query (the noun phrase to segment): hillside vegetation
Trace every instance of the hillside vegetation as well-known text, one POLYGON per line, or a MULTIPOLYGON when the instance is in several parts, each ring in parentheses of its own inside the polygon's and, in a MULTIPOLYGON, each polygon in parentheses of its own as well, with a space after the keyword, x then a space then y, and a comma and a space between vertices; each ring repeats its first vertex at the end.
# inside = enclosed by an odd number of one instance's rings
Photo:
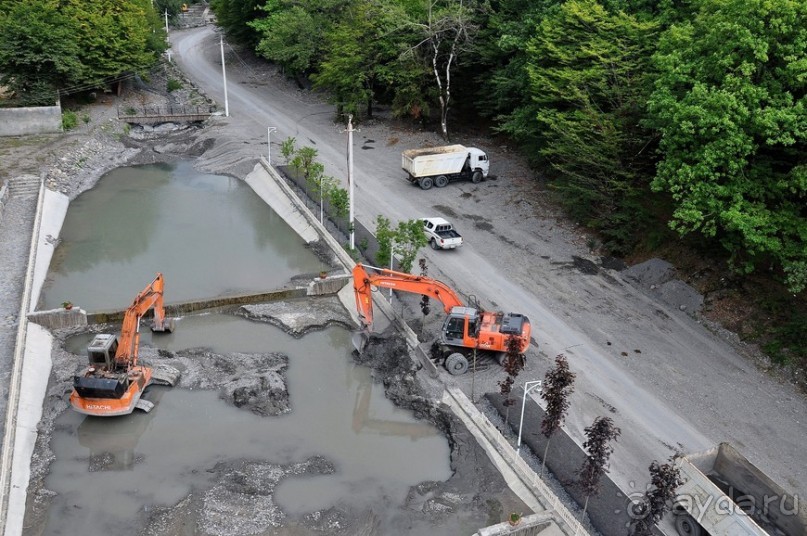
MULTIPOLYGON (((248 46, 302 83, 309 82, 329 95, 339 114, 353 114, 357 121, 372 117, 374 104, 389 105, 398 117, 427 122, 450 140, 456 121, 482 123, 517 143, 572 217, 598 234, 600 252, 636 259, 662 251, 686 259, 705 258, 720 269, 701 279, 701 290, 721 290, 722 308, 745 311, 740 332, 761 341, 777 361, 807 362, 807 26, 807 3, 800 0, 363 0, 212 0, 211 7, 229 39, 248 46)), ((0 82, 16 94, 50 104, 56 91, 71 92, 146 70, 164 49, 163 16, 176 14, 181 2, 171 0, 0 0, 0 82)), ((692 269, 707 270, 693 260, 692 269)))

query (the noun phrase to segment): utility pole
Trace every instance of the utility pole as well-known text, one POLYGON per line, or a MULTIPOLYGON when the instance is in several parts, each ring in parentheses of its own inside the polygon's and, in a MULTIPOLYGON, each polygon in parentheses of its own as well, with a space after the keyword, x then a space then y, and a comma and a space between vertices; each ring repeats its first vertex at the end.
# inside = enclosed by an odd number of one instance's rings
POLYGON ((220 36, 221 59, 222 63, 222 70, 224 90, 225 112, 225 117, 229 117, 228 99, 227 92, 227 85, 226 74, 224 53, 223 42, 223 36, 220 36))
POLYGON ((348 137, 348 174, 349 196, 349 219, 350 241, 350 247, 351 251, 355 249, 354 216, 354 200, 353 157, 353 134, 354 130, 352 124, 352 113, 348 117, 348 125, 347 129, 348 137))
POLYGON ((268 156, 267 160, 271 166, 271 133, 277 131, 277 127, 273 127, 269 126, 271 127, 267 127, 268 143, 268 156))

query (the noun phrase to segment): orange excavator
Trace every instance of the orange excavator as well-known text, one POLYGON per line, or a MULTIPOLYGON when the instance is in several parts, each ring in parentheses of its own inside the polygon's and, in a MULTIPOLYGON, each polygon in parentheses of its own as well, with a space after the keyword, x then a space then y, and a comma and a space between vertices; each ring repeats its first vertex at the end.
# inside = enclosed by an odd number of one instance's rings
MULTIPOLYGON (((154 404, 140 398, 146 387, 157 381, 152 368, 137 364, 140 334, 140 320, 150 309, 154 308, 152 332, 172 332, 175 326, 175 319, 165 317, 163 299, 164 280, 160 272, 156 277, 144 290, 140 292, 125 313, 120 338, 110 334, 97 334, 88 346, 89 365, 81 374, 74 376, 74 388, 70 397, 70 403, 74 410, 87 415, 104 417, 126 415, 138 408, 149 411, 154 404)), ((175 378, 160 378, 159 383, 168 383, 172 385, 175 378)))
POLYGON ((468 368, 468 359, 474 350, 493 354, 499 364, 503 363, 510 339, 514 337, 518 340, 520 353, 525 353, 530 343, 531 324, 528 318, 522 314, 480 311, 477 307, 465 306, 455 292, 444 283, 431 278, 358 264, 353 269, 353 282, 357 308, 362 328, 354 339, 354 345, 359 352, 363 351, 372 330, 373 316, 372 287, 380 287, 427 296, 441 302, 447 316, 443 324, 438 344, 438 348, 444 360, 444 366, 453 375, 463 374, 468 368))

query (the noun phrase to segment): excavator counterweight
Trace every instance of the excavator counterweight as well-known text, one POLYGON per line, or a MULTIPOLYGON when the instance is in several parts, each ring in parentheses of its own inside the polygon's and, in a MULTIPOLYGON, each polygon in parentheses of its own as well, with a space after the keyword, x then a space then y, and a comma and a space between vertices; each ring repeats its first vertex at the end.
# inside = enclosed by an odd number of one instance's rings
POLYGON ((142 393, 154 380, 154 372, 151 368, 138 364, 140 320, 150 309, 154 308, 154 320, 151 329, 156 332, 172 332, 176 323, 173 318, 165 318, 163 300, 163 276, 159 272, 153 282, 138 294, 131 306, 126 310, 121 331, 120 337, 110 334, 99 334, 94 337, 87 349, 89 363, 82 373, 74 376, 73 389, 70 398, 71 407, 80 413, 96 416, 116 416, 130 414, 140 403, 142 393))
POLYGON ((440 302, 447 316, 444 321, 438 345, 445 366, 451 374, 462 374, 468 369, 468 356, 474 351, 493 354, 501 364, 510 339, 516 339, 519 353, 524 354, 530 345, 531 323, 524 314, 479 311, 476 307, 465 306, 457 294, 444 283, 430 278, 358 264, 353 269, 353 281, 357 310, 361 325, 360 330, 353 334, 353 346, 361 353, 365 349, 373 323, 372 289, 380 287, 427 296, 440 302))

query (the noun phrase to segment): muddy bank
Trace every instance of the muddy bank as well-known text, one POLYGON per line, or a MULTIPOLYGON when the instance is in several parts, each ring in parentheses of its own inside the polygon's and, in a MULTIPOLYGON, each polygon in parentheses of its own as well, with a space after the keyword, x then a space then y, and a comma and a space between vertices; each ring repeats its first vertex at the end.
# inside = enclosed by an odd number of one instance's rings
POLYGON ((309 332, 325 328, 332 325, 340 326, 350 330, 354 328, 351 318, 337 297, 333 296, 310 298, 288 301, 280 301, 268 303, 242 306, 234 314, 255 321, 268 323, 278 327, 287 333, 295 337, 300 337, 309 332))

